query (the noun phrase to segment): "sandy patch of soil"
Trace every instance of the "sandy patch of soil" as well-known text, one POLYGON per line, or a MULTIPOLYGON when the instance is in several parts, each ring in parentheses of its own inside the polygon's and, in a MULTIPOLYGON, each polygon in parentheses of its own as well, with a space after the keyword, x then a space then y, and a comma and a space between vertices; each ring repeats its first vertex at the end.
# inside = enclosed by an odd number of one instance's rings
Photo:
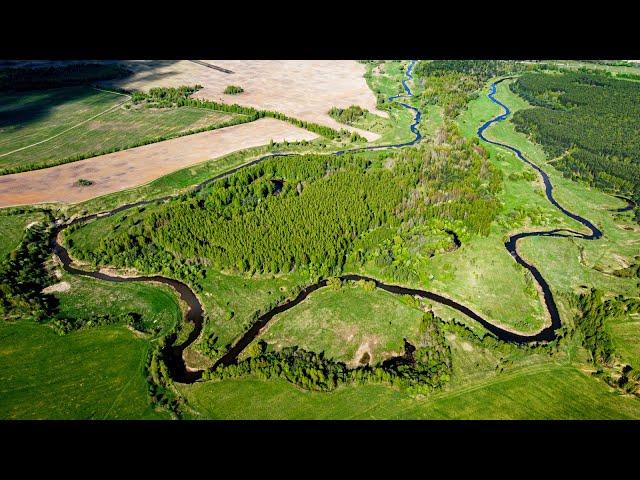
POLYGON ((353 359, 350 361, 348 366, 351 368, 355 368, 362 365, 361 359, 369 360, 366 363, 370 365, 373 364, 373 356, 371 350, 372 350, 369 341, 365 341, 361 343, 356 352, 353 359))
POLYGON ((117 269, 109 267, 103 267, 99 269, 99 273, 100 273, 114 277, 129 278, 141 276, 135 269, 117 269))
POLYGON ((267 144, 272 140, 276 142, 310 140, 317 138, 316 134, 279 120, 265 118, 252 122, 178 138, 49 168, 0 177, 0 207, 53 202, 75 203, 147 183, 171 172, 240 150, 267 144), (95 182, 90 186, 80 187, 75 184, 81 177, 95 182))
POLYGON ((185 361, 186 366, 189 371, 195 371, 212 367, 214 363, 211 359, 199 352, 193 348, 188 348, 183 352, 183 357, 185 361))
POLYGON ((613 253, 612 256, 615 261, 620 265, 620 268, 626 268, 630 265, 627 259, 616 253, 613 253))
POLYGON ((42 293, 47 294, 49 294, 57 292, 65 292, 69 290, 70 290, 71 286, 69 282, 65 281, 58 283, 45 288, 42 291, 42 293))
POLYGON ((469 352, 473 351, 473 347, 470 343, 466 342, 462 342, 461 345, 462 349, 467 352, 469 352))
POLYGON ((297 118, 325 125, 337 129, 343 128, 357 132, 370 141, 378 139, 378 134, 343 125, 337 122, 327 114, 332 107, 344 108, 353 105, 357 105, 387 119, 388 113, 377 109, 375 95, 369 88, 363 76, 367 67, 355 61, 332 60, 204 60, 204 62, 235 72, 228 74, 187 60, 177 61, 126 61, 127 67, 135 71, 133 76, 112 83, 118 87, 128 89, 147 90, 154 87, 173 87, 199 84, 204 87, 194 97, 229 103, 237 103, 257 108, 278 111, 297 118), (245 89, 241 95, 226 95, 222 92, 229 85, 236 85, 245 89))

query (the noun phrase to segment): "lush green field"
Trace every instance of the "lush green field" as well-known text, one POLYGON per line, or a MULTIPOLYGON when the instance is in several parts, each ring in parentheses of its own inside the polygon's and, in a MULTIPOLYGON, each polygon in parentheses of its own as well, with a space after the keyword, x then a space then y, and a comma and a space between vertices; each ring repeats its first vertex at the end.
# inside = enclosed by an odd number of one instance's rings
POLYGON ((404 347, 403 338, 415 345, 422 313, 418 309, 403 302, 402 298, 380 290, 368 291, 352 283, 346 283, 339 291, 326 288, 312 294, 303 303, 273 318, 261 338, 278 349, 295 345, 314 352, 324 352, 327 357, 357 366, 365 352, 370 356, 369 364, 375 365, 390 357, 402 354, 404 347))
MULTIPOLYGON (((0 98, 0 154, 5 154, 9 152, 43 140, 57 134, 93 116, 112 108, 127 98, 121 95, 94 89, 89 87, 78 86, 56 89, 9 94, 5 93, 0 98)), ((11 166, 18 163, 13 161, 11 156, 0 157, 0 165, 4 167, 11 166)))
POLYGON ((310 278, 302 272, 295 272, 288 274, 270 274, 247 276, 210 270, 203 282, 204 293, 201 295, 204 308, 208 315, 209 321, 204 325, 202 338, 214 333, 218 338, 218 345, 223 346, 236 341, 248 328, 251 315, 258 310, 262 310, 282 296, 287 296, 296 286, 308 283, 310 278))
POLYGON ((13 123, 4 126, 0 124, 0 155, 47 139, 89 119, 89 121, 44 143, 0 157, 0 168, 9 168, 35 164, 48 164, 78 155, 93 155, 116 149, 126 148, 146 140, 172 135, 198 128, 222 123, 233 118, 234 114, 187 107, 162 109, 146 108, 127 103, 93 119, 92 117, 126 101, 127 97, 118 94, 101 91, 88 87, 73 87, 48 91, 27 92, 20 95, 11 95, 0 98, 0 122, 3 117, 14 117, 13 123))
MULTIPOLYGON (((143 370, 151 338, 135 333, 124 325, 114 325, 84 329, 60 336, 47 326, 25 321, 16 323, 0 322, 0 418, 96 419, 109 418, 167 418, 166 414, 154 412, 150 405, 143 370)), ((55 293, 60 302, 60 313, 67 316, 92 317, 97 315, 133 312, 141 314, 147 328, 158 326, 164 331, 182 321, 183 315, 176 296, 170 288, 138 283, 116 284, 65 274, 60 279, 69 283, 69 290, 55 293)))
POLYGON ((211 382, 179 387, 190 403, 200 414, 195 418, 234 419, 605 419, 636 418, 640 417, 640 402, 637 398, 620 396, 603 383, 572 367, 547 363, 496 376, 490 380, 440 394, 432 398, 415 398, 385 386, 373 385, 358 387, 343 387, 331 393, 314 393, 300 390, 283 380, 278 379, 267 381, 256 379, 227 380, 219 383, 211 382))
POLYGON ((68 290, 55 293, 60 301, 60 314, 71 317, 90 317, 102 314, 109 313, 116 315, 132 312, 142 315, 145 327, 149 329, 159 327, 165 331, 182 322, 183 314, 177 294, 170 288, 162 284, 155 285, 144 283, 115 283, 102 281, 86 277, 71 275, 65 272, 60 281, 68 282, 70 286, 68 290))
POLYGON ((8 254, 18 246, 24 235, 26 226, 31 223, 42 219, 42 215, 37 212, 28 212, 19 214, 13 213, 9 214, 4 212, 0 216, 0 238, 3 240, 0 243, 0 260, 4 259, 8 254))
POLYGON ((48 327, 28 322, 17 322, 12 324, 0 322, 0 419, 134 419, 169 418, 166 414, 155 412, 149 404, 146 382, 143 373, 149 342, 137 337, 123 326, 107 326, 75 332, 64 336, 58 336, 48 327))

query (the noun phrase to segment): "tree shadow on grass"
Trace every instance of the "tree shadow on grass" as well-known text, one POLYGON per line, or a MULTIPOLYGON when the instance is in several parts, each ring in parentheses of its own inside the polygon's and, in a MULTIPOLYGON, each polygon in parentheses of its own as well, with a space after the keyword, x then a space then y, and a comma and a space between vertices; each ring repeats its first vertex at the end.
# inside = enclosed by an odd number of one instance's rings
MULTIPOLYGON (((180 73, 176 70, 164 71, 157 71, 174 65, 177 60, 156 60, 137 63, 127 62, 114 62, 129 70, 129 73, 115 78, 96 79, 88 80, 78 86, 77 79, 68 79, 75 84, 67 86, 58 86, 54 88, 44 88, 35 90, 15 91, 0 91, 0 130, 8 128, 17 131, 28 128, 38 122, 45 120, 57 108, 70 102, 81 102, 100 93, 89 87, 93 85, 100 85, 118 87, 133 78, 137 81, 149 82, 169 78, 180 73)), ((31 70, 36 77, 43 71, 43 67, 52 66, 62 68, 78 62, 44 62, 40 61, 32 64, 25 62, 16 63, 13 68, 20 68, 20 75, 28 75, 31 70)), ((101 63, 108 64, 115 64, 111 61, 105 62, 92 62, 91 64, 101 63)), ((0 68, 0 75, 4 72, 0 68)))
POLYGON ((81 101, 97 94, 99 92, 87 87, 80 86, 76 87, 66 87, 54 89, 13 93, 8 93, 0 96, 0 128, 12 127, 16 130, 27 128, 34 123, 46 119, 58 107, 68 103, 81 101))

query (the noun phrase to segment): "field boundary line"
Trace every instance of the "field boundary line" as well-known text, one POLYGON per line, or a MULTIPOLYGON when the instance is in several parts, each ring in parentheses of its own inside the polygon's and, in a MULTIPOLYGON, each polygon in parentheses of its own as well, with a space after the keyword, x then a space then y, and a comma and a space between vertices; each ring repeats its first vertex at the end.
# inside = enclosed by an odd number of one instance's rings
POLYGON ((93 116, 63 131, 57 134, 40 141, 20 148, 6 153, 0 154, 0 158, 32 147, 40 144, 45 143, 66 133, 92 120, 117 108, 128 102, 132 96, 100 89, 93 86, 94 89, 110 93, 114 93, 118 95, 125 95, 128 99, 113 106, 108 109, 93 116))

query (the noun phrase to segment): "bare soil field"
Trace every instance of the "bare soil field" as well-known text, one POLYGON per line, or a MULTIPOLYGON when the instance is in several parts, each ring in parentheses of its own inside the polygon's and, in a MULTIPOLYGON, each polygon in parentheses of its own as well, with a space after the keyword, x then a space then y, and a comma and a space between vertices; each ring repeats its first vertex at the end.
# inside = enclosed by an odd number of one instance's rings
POLYGON ((261 109, 275 110, 296 118, 329 126, 336 129, 345 128, 359 133, 370 141, 380 138, 378 134, 346 126, 337 122, 327 114, 332 107, 344 108, 353 105, 358 105, 377 115, 387 118, 388 114, 376 108, 376 98, 364 79, 365 66, 355 61, 289 60, 204 60, 203 63, 233 72, 229 73, 191 61, 125 61, 127 67, 135 71, 135 75, 112 83, 116 87, 145 91, 154 87, 171 87, 200 84, 204 88, 193 96, 228 103, 236 103, 261 109), (237 95, 226 95, 222 92, 229 84, 243 87, 244 92, 237 95))
POLYGON ((0 207, 53 202, 75 203, 143 184, 177 170, 240 150, 266 144, 272 139, 276 142, 310 140, 317 138, 315 134, 282 121, 266 118, 252 122, 178 138, 49 168, 0 177, 0 207), (76 183, 81 179, 91 180, 94 184, 87 186, 80 186, 76 183))

